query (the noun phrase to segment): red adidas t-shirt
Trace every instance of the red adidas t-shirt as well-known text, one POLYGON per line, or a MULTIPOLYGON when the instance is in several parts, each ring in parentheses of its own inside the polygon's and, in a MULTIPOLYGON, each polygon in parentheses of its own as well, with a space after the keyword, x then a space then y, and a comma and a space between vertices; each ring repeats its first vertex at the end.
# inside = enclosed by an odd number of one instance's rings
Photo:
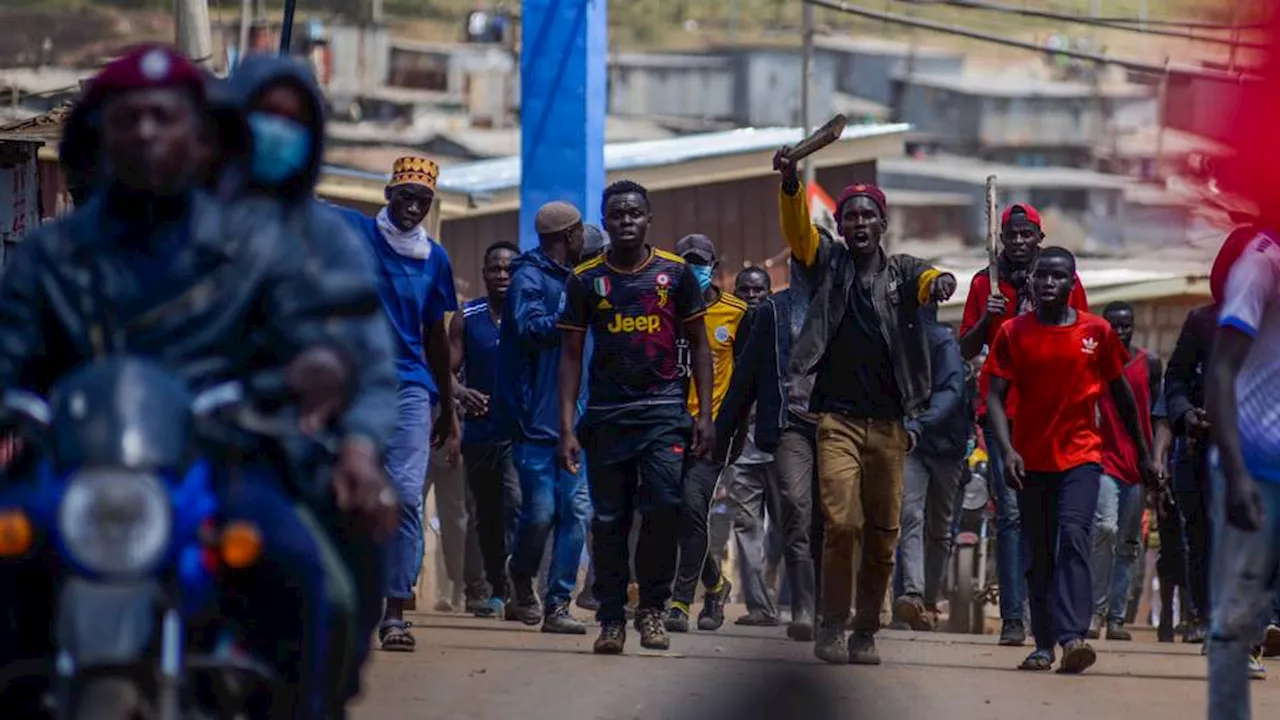
POLYGON ((1079 312, 1076 321, 1068 326, 1043 325, 1033 313, 1026 313, 1004 324, 994 340, 988 363, 992 375, 1011 381, 1010 393, 1016 392, 1020 398, 1018 416, 1012 425, 1014 449, 1022 456, 1026 470, 1036 472, 1060 472, 1088 463, 1101 463, 1103 445, 1098 421, 1097 400, 1108 389, 1107 384, 1121 376, 1128 353, 1109 323, 1102 318, 1086 312, 1079 312))
MULTIPOLYGON (((986 304, 991 292, 989 271, 984 269, 976 274, 971 281, 959 333, 963 337, 981 320, 986 311, 986 304)), ((1004 279, 999 282, 999 293, 1009 300, 1004 315, 994 317, 988 325, 984 344, 991 348, 1001 327, 1009 320, 1030 310, 1030 303, 1018 308, 1018 294, 1013 285, 1004 279)), ((990 361, 989 356, 979 375, 976 415, 980 420, 986 416, 986 399, 989 389, 989 369, 990 361)), ((1073 290, 1068 303, 1078 311, 1087 312, 1089 308, 1084 286, 1076 274, 1073 290)), ((1015 418, 1014 409, 1018 400, 1012 390, 1006 399, 1006 411, 1010 419, 1015 418)))

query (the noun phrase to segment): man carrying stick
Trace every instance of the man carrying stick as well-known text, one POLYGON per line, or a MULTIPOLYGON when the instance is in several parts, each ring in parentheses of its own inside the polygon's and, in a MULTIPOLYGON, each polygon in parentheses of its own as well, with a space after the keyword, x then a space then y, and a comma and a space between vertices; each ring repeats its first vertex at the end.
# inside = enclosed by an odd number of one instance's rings
POLYGON ((852 184, 839 195, 835 214, 844 245, 823 239, 810 220, 804 189, 790 148, 783 148, 774 156, 774 167, 781 173, 780 226, 795 259, 813 275, 814 295, 790 360, 795 375, 817 375, 809 409, 818 415, 818 467, 821 504, 826 526, 822 563, 822 624, 816 640, 815 656, 828 663, 880 664, 874 638, 894 564, 899 528, 904 457, 911 448, 903 418, 914 415, 927 403, 931 388, 930 358, 918 311, 924 302, 949 299, 956 287, 955 278, 907 255, 887 255, 880 246, 887 224, 887 204, 883 191, 871 184, 852 184), (854 586, 854 557, 860 558, 854 638, 846 644, 845 632, 854 586))

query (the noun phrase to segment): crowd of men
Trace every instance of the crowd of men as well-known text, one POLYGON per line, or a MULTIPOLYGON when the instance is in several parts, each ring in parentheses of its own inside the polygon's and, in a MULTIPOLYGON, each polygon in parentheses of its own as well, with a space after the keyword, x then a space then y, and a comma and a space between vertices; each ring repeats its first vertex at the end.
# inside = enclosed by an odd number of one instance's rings
MULTIPOLYGON (((596 654, 623 653, 630 618, 644 648, 667 649, 671 633, 720 629, 732 591, 710 534, 711 508, 723 483, 734 506, 747 625, 779 625, 828 664, 880 664, 876 638, 887 596, 895 622, 920 631, 936 627, 950 547, 954 504, 976 434, 991 458, 997 499, 1002 645, 1035 644, 1020 669, 1080 673, 1097 661, 1090 637, 1123 640, 1144 506, 1160 510, 1162 582, 1186 590, 1186 642, 1209 642, 1212 717, 1248 717, 1247 677, 1259 675, 1263 640, 1280 640, 1273 611, 1280 552, 1280 447, 1275 432, 1280 246, 1256 229, 1232 234, 1214 266, 1212 305, 1192 312, 1165 371, 1154 354, 1133 345, 1134 309, 1119 302, 1092 316, 1070 251, 1047 245, 1039 212, 1023 203, 1004 210, 998 264, 973 277, 959 334, 939 323, 936 308, 956 291, 956 278, 915 257, 883 251, 889 202, 874 183, 852 184, 836 199, 836 235, 813 224, 795 164, 778 152, 780 231, 791 251, 790 284, 775 294, 763 269, 744 268, 731 292, 716 286, 719 255, 712 238, 690 233, 667 252, 648 237, 652 211, 645 187, 623 180, 604 189, 599 229, 584 223, 582 209, 552 201, 536 213, 537 248, 496 241, 483 252, 484 295, 458 307, 449 257, 423 226, 438 189, 439 166, 420 156, 395 161, 384 206, 373 218, 314 199, 324 138, 324 101, 306 65, 286 58, 247 58, 226 82, 205 76, 168 48, 148 45, 112 63, 92 82, 71 116, 61 156, 78 208, 24 244, 0 287, 0 384, 46 390, 63 371, 112 351, 142 352, 173 364, 195 386, 262 364, 288 366, 306 427, 336 426, 341 438, 330 505, 319 509, 326 538, 309 535, 271 485, 237 485, 225 512, 264 519, 279 584, 249 590, 251 642, 279 664, 295 695, 272 700, 273 717, 315 717, 358 692, 357 673, 333 679, 314 636, 325 619, 318 542, 335 543, 359 589, 359 625, 390 651, 413 651, 418 642, 406 617, 423 563, 425 493, 461 463, 469 521, 456 524, 454 572, 470 611, 576 636, 588 629, 571 611, 581 554, 589 538, 592 579, 576 600, 597 614, 596 654), (346 267, 373 284, 384 312, 339 322, 279 325, 274 310, 308 280, 346 267), (353 375, 340 400, 314 382, 318 362, 301 350, 327 347, 353 375), (110 283, 85 290, 77 268, 88 261, 110 283), (781 590, 771 581, 770 557, 786 566, 781 590), (966 381, 966 361, 978 368, 976 388, 966 381)), ((47 652, 48 568, 4 565, 9 637, 0 646, 20 657, 47 652)))

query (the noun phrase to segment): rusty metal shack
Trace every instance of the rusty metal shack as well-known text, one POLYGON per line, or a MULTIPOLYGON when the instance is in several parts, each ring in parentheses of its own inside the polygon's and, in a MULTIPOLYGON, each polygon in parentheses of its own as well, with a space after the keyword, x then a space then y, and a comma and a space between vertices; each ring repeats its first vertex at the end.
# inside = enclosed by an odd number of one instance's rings
POLYGON ((24 121, 0 128, 0 263, 5 262, 12 247, 29 232, 38 226, 46 214, 52 214, 57 210, 56 197, 46 197, 42 190, 46 187, 56 188, 59 184, 55 167, 53 177, 47 178, 48 169, 39 162, 38 155, 42 146, 57 144, 61 136, 63 120, 69 110, 67 106, 61 106, 49 112, 24 121))

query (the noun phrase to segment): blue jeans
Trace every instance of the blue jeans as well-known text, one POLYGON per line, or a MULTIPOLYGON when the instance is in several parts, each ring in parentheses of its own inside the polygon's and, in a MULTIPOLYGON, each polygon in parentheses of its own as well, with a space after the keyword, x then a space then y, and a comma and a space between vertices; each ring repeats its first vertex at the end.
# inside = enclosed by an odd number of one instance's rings
POLYGON ((1003 466, 994 434, 989 424, 984 422, 982 428, 987 449, 993 489, 997 505, 996 529, 997 533, 997 565, 1001 621, 1023 621, 1027 597, 1027 572, 1026 555, 1020 526, 1021 520, 1017 493, 1004 482, 1003 466))
POLYGON ((1099 492, 1092 539, 1092 556, 1090 560, 1095 616, 1105 616, 1108 623, 1123 624, 1128 602, 1132 570, 1141 552, 1141 522, 1144 499, 1142 486, 1138 484, 1127 484, 1103 473, 1099 481, 1099 492))
POLYGON ((513 448, 513 459, 520 479, 521 503, 510 567, 512 578, 527 581, 536 578, 549 535, 555 531, 551 561, 548 571, 544 608, 547 612, 568 603, 576 583, 578 569, 585 542, 586 525, 592 513, 585 473, 572 474, 559 466, 555 445, 526 442, 517 442, 513 448))
POLYGON ((422 566, 424 547, 423 511, 427 470, 430 457, 432 418, 431 396, 425 387, 415 384, 403 384, 398 388, 397 405, 398 418, 396 428, 386 447, 385 469, 401 503, 400 524, 395 534, 389 541, 386 549, 385 598, 407 600, 412 598, 422 566))
POLYGON ((1212 543, 1213 557, 1211 563, 1211 635, 1207 650, 1209 661, 1209 704, 1208 717, 1212 720, 1246 720, 1251 717, 1250 684, 1247 668, 1250 651, 1259 641, 1272 612, 1272 604, 1280 582, 1280 484, 1260 482, 1257 487, 1262 499, 1265 517, 1263 527, 1257 532, 1244 532, 1225 523, 1224 477, 1214 461, 1210 466, 1213 539, 1212 543))

